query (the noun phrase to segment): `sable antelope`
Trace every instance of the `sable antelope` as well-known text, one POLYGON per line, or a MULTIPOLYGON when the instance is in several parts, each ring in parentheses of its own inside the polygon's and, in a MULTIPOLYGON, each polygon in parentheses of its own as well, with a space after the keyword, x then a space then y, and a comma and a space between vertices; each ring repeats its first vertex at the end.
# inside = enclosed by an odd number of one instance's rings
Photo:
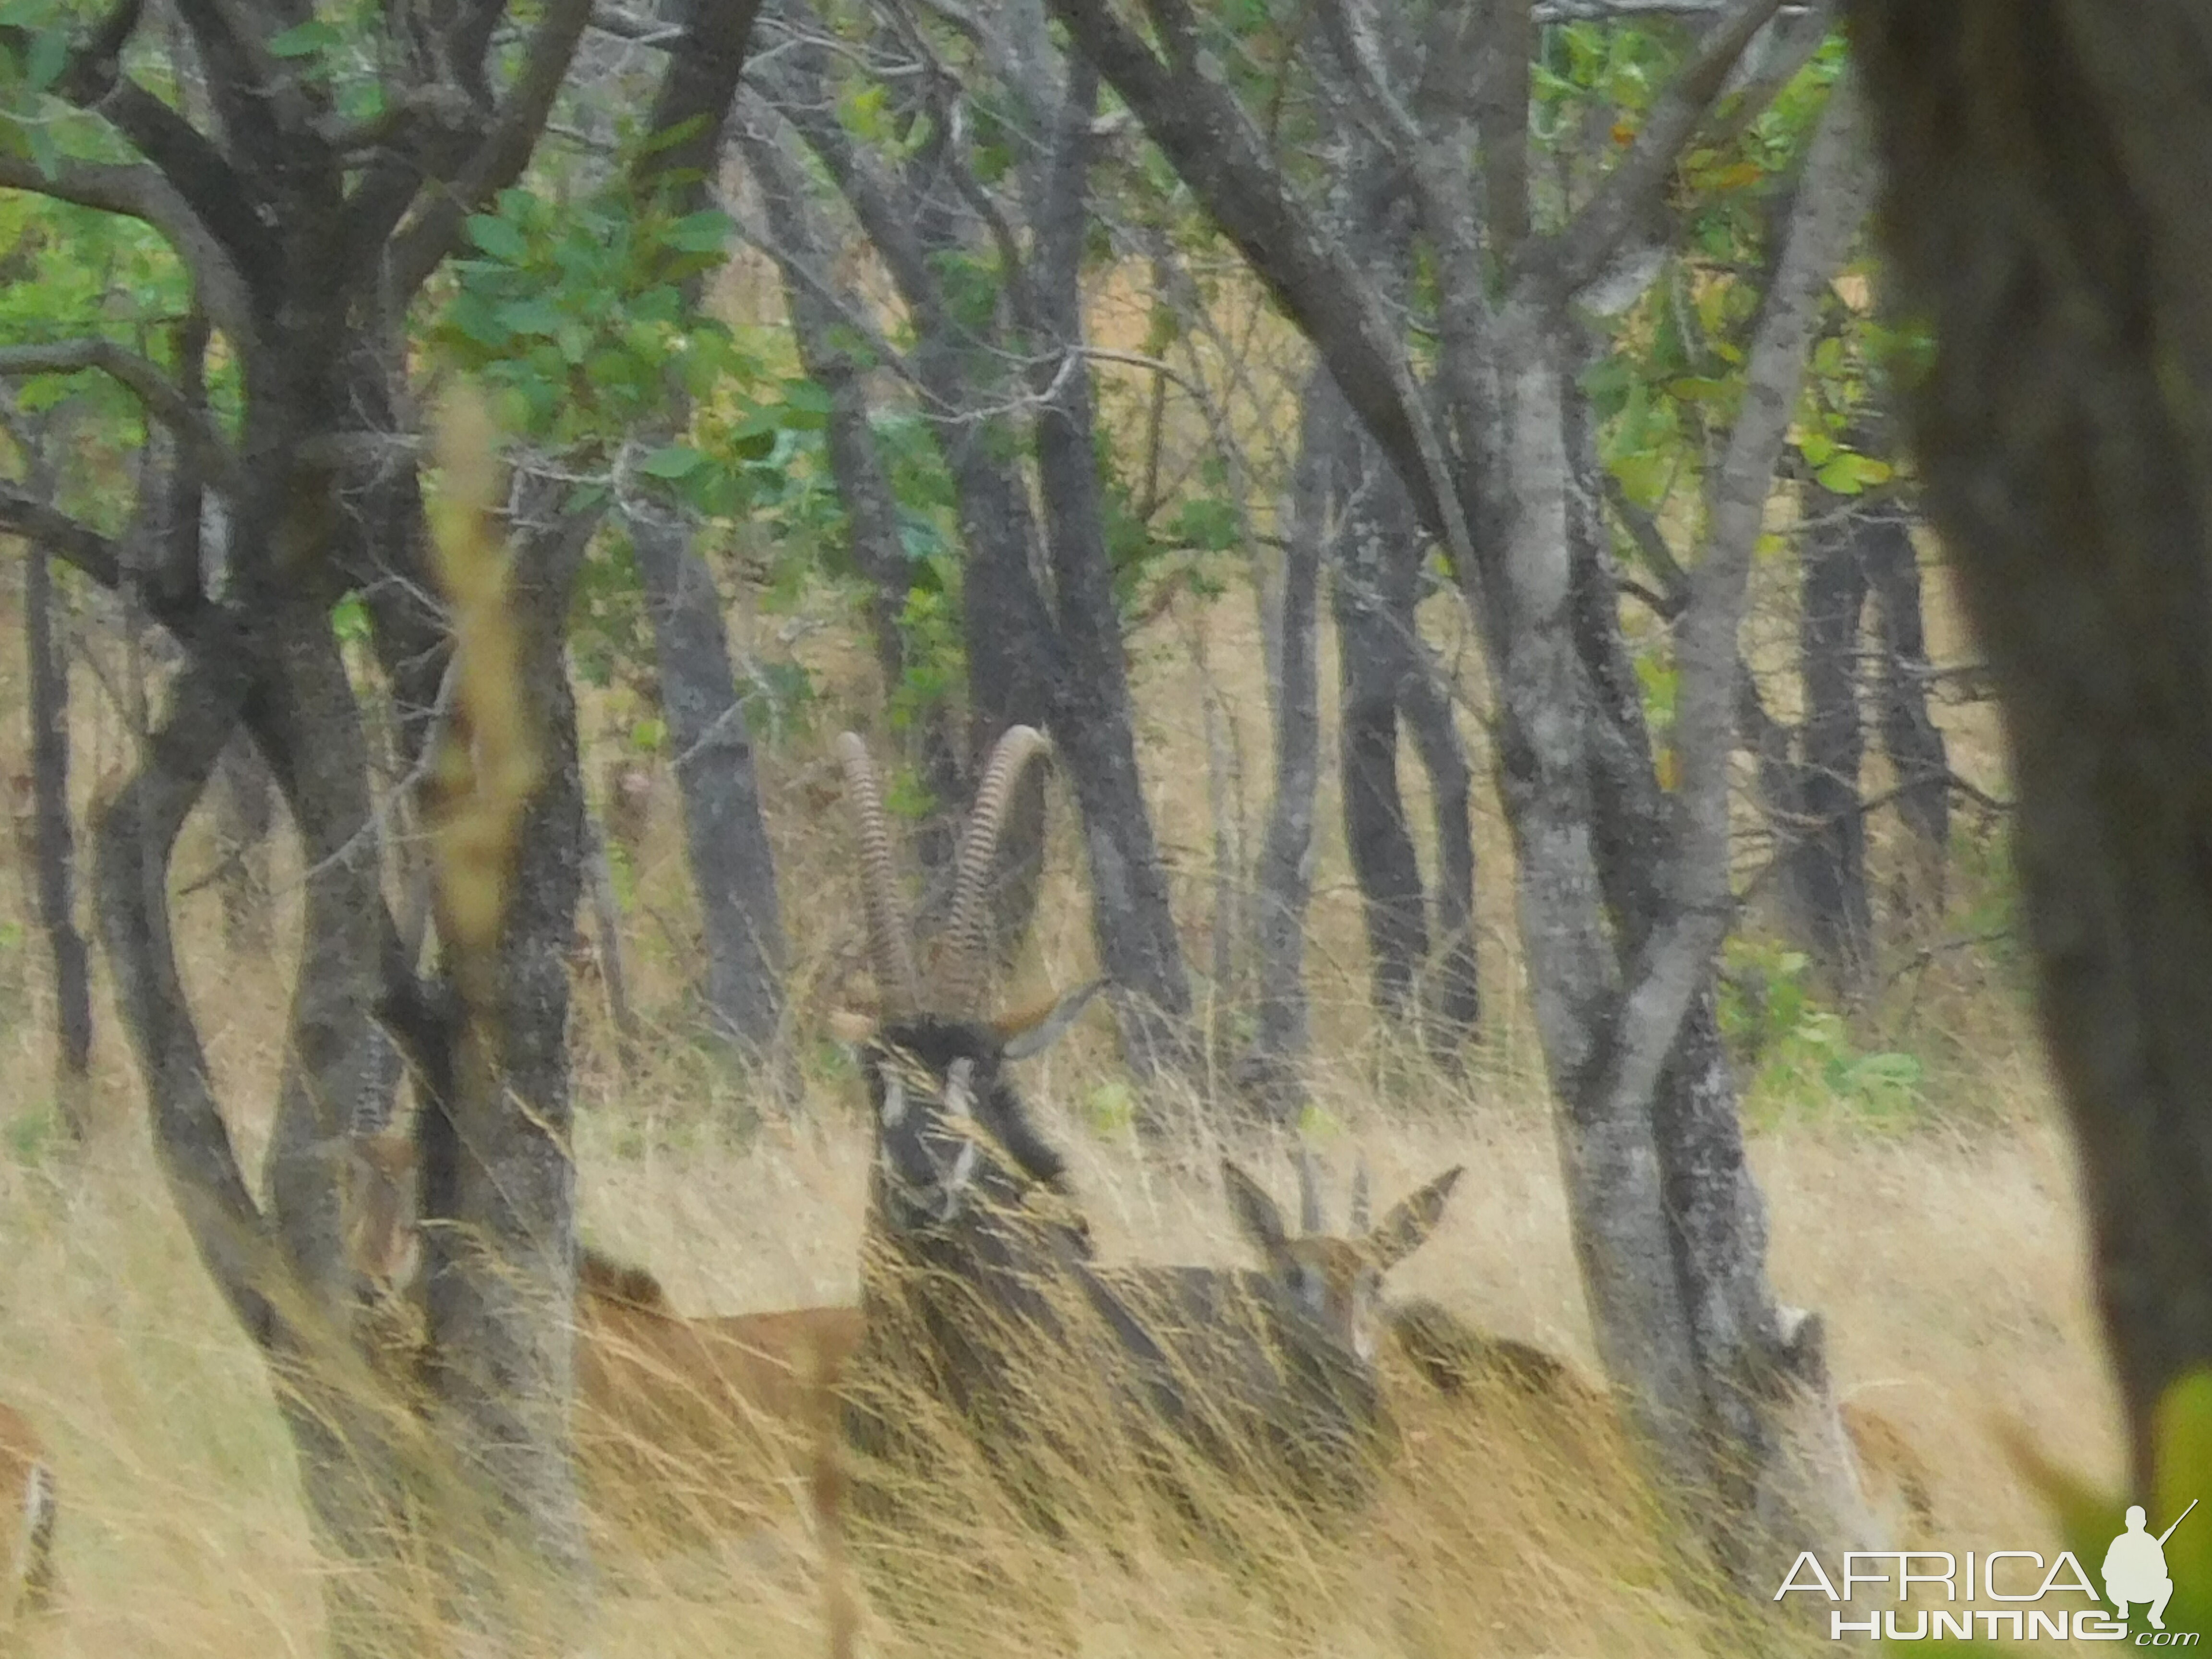
POLYGON ((56 1481, 41 1443, 27 1420, 13 1408, 0 1403, 0 1514, 9 1517, 1 1536, 7 1540, 6 1578, 0 1585, 0 1630, 21 1617, 42 1613, 50 1604, 53 1585, 52 1547, 58 1509, 56 1481))
POLYGON ((861 1265, 865 1334, 850 1370, 848 1439, 890 1475, 854 1493, 854 1510, 870 1520, 890 1512, 897 1466, 930 1463, 902 1419, 927 1401, 948 1407, 1020 1506, 1049 1530, 1057 1527, 1054 1470, 1083 1463, 1086 1453, 1066 1442, 1077 1412, 1039 1413, 1061 1390, 1090 1391, 1146 1468, 1176 1480, 1177 1443, 1196 1450, 1237 1484, 1282 1488, 1329 1506, 1358 1501, 1374 1484, 1377 1438, 1388 1431, 1370 1358, 1332 1337, 1308 1304, 1269 1273, 1189 1267, 1098 1267, 1065 1200, 1061 1161, 1030 1121, 1004 1066, 1056 1036, 1097 988, 1088 986, 1026 1024, 987 1020, 980 1006, 988 964, 983 900, 1001 817, 1020 771, 1045 749, 1039 733, 1017 726, 995 749, 956 855, 953 896, 937 977, 926 996, 895 890, 886 818, 866 746, 847 732, 839 750, 859 822, 863 904, 884 1013, 860 1053, 877 1135, 861 1265))

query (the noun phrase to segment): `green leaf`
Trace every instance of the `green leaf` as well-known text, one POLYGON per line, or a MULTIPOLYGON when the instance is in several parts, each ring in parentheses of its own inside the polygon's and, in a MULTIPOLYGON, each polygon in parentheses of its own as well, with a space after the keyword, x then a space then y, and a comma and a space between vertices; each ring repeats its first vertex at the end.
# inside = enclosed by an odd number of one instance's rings
POLYGON ((54 24, 41 31, 32 44, 26 67, 26 75, 33 91, 44 91, 52 87, 67 64, 70 48, 69 36, 62 27, 54 24))
POLYGON ((641 753, 650 755, 660 752, 666 746, 668 733, 665 721, 657 717, 648 716, 639 720, 633 726, 630 735, 631 745, 641 753))
POLYGON ((566 320, 550 301, 542 295, 506 301, 495 307, 493 313, 501 325, 514 335, 552 337, 566 320))
POLYGON ((271 55, 280 58, 293 59, 308 58, 339 44, 342 37, 333 25, 319 19, 309 19, 272 37, 266 46, 271 55))
POLYGON ((676 480, 688 476, 705 462, 707 458, 697 450, 684 445, 672 444, 656 450, 641 463, 640 470, 648 476, 665 480, 676 480))
POLYGON ((526 255, 526 242, 520 230, 507 220, 492 216, 479 214, 468 217, 465 226, 471 239, 478 248, 506 264, 520 264, 526 255))
POLYGON ((365 603, 357 593, 349 593, 339 600, 331 611, 331 624, 334 635, 343 643, 366 643, 370 637, 371 625, 365 603))
POLYGON ((34 162, 45 179, 51 181, 59 177, 60 156, 51 128, 44 123, 28 124, 23 130, 34 162))
POLYGON ((1872 486, 1888 480, 1893 471, 1887 463, 1850 451, 1839 451, 1827 464, 1817 468, 1816 475, 1822 487, 1838 495, 1854 495, 1872 486))
POLYGON ((668 246, 684 252, 703 253, 720 253, 726 247, 735 229, 733 222, 720 210, 708 210, 685 216, 669 227, 662 238, 668 246))

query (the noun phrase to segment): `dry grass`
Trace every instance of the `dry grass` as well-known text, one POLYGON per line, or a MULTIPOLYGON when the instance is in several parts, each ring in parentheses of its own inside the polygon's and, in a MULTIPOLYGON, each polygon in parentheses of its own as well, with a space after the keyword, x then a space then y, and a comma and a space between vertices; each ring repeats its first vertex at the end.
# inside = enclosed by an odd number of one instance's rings
MULTIPOLYGON (((0 1054, 18 1080, 0 1132, 0 1392, 40 1423, 59 1463, 61 1612, 43 1645, 52 1656, 312 1654, 319 1643, 317 1577, 286 1446, 257 1360, 219 1305, 151 1166, 136 1079, 104 1023, 96 1087, 110 1124, 100 1145, 70 1157, 40 1139, 46 1072, 42 974, 19 941, 0 988, 0 1054)), ((2017 992, 1973 957, 1942 957, 1925 970, 1911 1031, 1951 1056, 1923 1118, 1874 1133, 1788 1101, 1752 1151, 1771 1210, 1773 1279, 1784 1297, 1828 1313, 1838 1377, 1907 1430, 1930 1464, 1942 1547, 2048 1547, 2049 1523, 1989 1432, 1993 1413, 2017 1415, 2057 1459, 2106 1478, 2118 1473, 2115 1410, 2087 1301, 2081 1223, 2045 1075, 2027 1053, 2017 992)), ((990 1490, 948 1467, 945 1490, 967 1492, 963 1533, 918 1544, 992 1592, 956 1607, 944 1652, 1030 1651, 1040 1629, 1064 1623, 1086 1655, 1380 1656, 1686 1654, 1714 1650, 1715 1632, 1666 1583, 1604 1444, 1562 1445, 1557 1425, 1496 1404, 1478 1418, 1414 1411, 1390 1487, 1348 1543, 1316 1541, 1250 1515, 1269 1567, 1163 1548, 1109 1490, 1068 1552, 1051 1551, 1006 1519, 990 1490)), ((733 1312, 851 1297, 867 1148, 848 1084, 825 1061, 811 1080, 805 1116, 747 1134, 750 1105, 691 1043, 684 995, 688 920, 678 833, 664 800, 636 874, 629 935, 638 1000, 656 1029, 642 1075, 618 1079, 587 991, 579 1013, 579 1160, 585 1232, 602 1247, 653 1265, 679 1310, 733 1312)), ((1331 793, 1324 800, 1311 954, 1321 1042, 1316 1133, 1340 1170, 1358 1146, 1386 1202, 1455 1161, 1469 1167, 1439 1234, 1393 1277, 1394 1289, 1433 1296, 1482 1326, 1592 1363, 1534 1042, 1513 963, 1509 854, 1493 804, 1478 805, 1488 1042, 1465 1079, 1445 1079, 1375 1032, 1365 1013, 1360 931, 1331 793)), ((1204 708, 1211 699, 1242 759, 1241 802, 1256 841, 1268 754, 1252 601, 1238 592, 1205 610, 1184 605, 1137 642, 1146 768, 1193 962, 1203 963, 1213 894, 1204 708)), ((1239 1261, 1202 1133, 1170 1156, 1092 1127, 1115 1103, 1108 1047, 1097 1022, 1025 1077, 1073 1164, 1107 1259, 1239 1261)), ((595 1650, 605 1655, 822 1650, 814 1545, 796 1513, 776 1534, 624 1566, 605 1597, 595 1650)), ((281 1049, 285 964, 226 961, 211 892, 180 904, 194 993, 243 1157, 258 1160, 281 1049)), ((764 757, 790 923, 813 973, 857 943, 859 908, 835 822, 817 816, 829 761, 818 732, 764 757)), ((1090 961, 1077 848, 1062 823, 1030 981, 1068 981, 1090 961)), ((847 638, 825 631, 804 646, 833 708, 857 707, 866 676, 847 638)), ((1237 1155, 1286 1191, 1283 1149, 1243 1143, 1237 1155)), ((178 862, 181 884, 208 865, 197 826, 178 862)))

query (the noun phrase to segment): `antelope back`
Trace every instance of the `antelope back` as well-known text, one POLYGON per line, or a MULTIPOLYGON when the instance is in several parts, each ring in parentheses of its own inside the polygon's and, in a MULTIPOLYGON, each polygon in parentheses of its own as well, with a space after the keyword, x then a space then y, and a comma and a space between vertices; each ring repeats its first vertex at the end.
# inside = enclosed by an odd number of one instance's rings
POLYGON ((52 1548, 58 1511, 58 1492, 52 1468, 40 1440, 26 1419, 10 1407, 0 1403, 0 1565, 7 1575, 0 1583, 0 1627, 21 1616, 43 1612, 50 1604, 53 1588, 52 1548))
POLYGON ((819 1434, 834 1416, 835 1389, 861 1336, 858 1309, 831 1307, 690 1319, 673 1313, 653 1275, 586 1250, 579 1261, 576 1434, 580 1468, 588 1504, 605 1524, 641 1527, 662 1537, 736 1531, 770 1521, 790 1509, 797 1482, 811 1466, 819 1434))

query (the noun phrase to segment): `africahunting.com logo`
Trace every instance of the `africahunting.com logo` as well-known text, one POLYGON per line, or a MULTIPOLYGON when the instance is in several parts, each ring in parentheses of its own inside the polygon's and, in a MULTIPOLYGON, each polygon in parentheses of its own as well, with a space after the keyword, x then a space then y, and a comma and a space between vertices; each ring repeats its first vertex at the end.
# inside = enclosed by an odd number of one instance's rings
POLYGON ((1776 1601, 1793 1594, 1817 1595, 1838 1606, 1830 1609, 1831 1640, 1857 1637, 1906 1641, 1942 1638, 2128 1641, 2147 1648, 2197 1646, 2200 1632, 2166 1631, 2163 1616, 2175 1589, 2165 1560, 2164 1545, 2197 1504, 2194 1498, 2162 1533, 2150 1534, 2144 1508, 2128 1509, 2125 1529, 2110 1542, 2100 1565, 2101 1595, 2072 1551, 2062 1551, 2047 1564, 2038 1551, 2002 1550, 1980 1554, 1923 1551, 1852 1552, 1844 1555, 1842 1574, 1832 1578, 1813 1552, 1802 1553, 1774 1595, 1776 1601), (1863 1588, 1880 1607, 1850 1605, 1863 1588), (2086 1597, 2089 1606, 2068 1605, 2068 1597, 2086 1597), (2146 1628, 2134 1629, 2131 1618, 2138 1612, 2146 1628), (1983 1608, 1981 1601, 2013 1605, 1983 1608), (1939 1589, 1945 1606, 1933 1606, 1939 1589))

